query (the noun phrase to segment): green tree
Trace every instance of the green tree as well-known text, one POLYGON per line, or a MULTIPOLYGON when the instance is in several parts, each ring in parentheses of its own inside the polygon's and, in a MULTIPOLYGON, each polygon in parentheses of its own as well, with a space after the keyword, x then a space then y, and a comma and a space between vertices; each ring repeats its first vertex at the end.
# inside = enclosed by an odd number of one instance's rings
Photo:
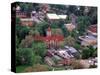
POLYGON ((20 24, 20 18, 16 17, 16 24, 20 24))
POLYGON ((41 56, 35 54, 33 60, 33 65, 38 64, 42 64, 43 63, 42 60, 43 60, 41 56))
POLYGON ((43 42, 39 42, 35 41, 37 42, 33 42, 32 46, 33 50, 37 56, 38 55, 41 56, 43 58, 45 55, 47 51, 46 46, 47 45, 43 42))
POLYGON ((26 26, 22 26, 18 24, 16 26, 16 33, 20 40, 24 39, 27 34, 28 36, 28 34, 30 30, 30 28, 26 26))
POLYGON ((70 34, 66 27, 63 25, 62 25, 61 29, 63 33, 64 37, 66 37, 70 34))
POLYGON ((67 14, 69 14, 69 15, 73 13, 75 14, 77 11, 77 7, 75 6, 69 6, 67 9, 67 14), (74 11, 73 12, 73 10, 74 10, 74 11))
POLYGON ((89 58, 90 57, 90 53, 89 48, 85 47, 82 52, 82 58, 85 59, 89 58))
POLYGON ((33 36, 40 35, 39 31, 35 29, 36 30, 30 30, 29 34, 33 36))
POLYGON ((29 35, 25 37, 26 38, 22 40, 20 44, 20 47, 23 48, 28 48, 32 46, 33 40, 33 36, 29 35))
POLYGON ((97 49, 96 49, 91 46, 89 46, 90 56, 91 57, 96 57, 97 55, 97 49))
POLYGON ((38 24, 35 26, 35 28, 38 32, 39 30, 40 35, 41 35, 45 36, 46 34, 46 30, 48 27, 48 23, 47 22, 43 22, 38 24))
POLYGON ((33 53, 31 48, 20 48, 16 50, 16 65, 32 65, 33 61, 33 59, 32 56, 33 58, 33 53))
POLYGON ((31 3, 19 3, 20 8, 21 6, 21 11, 31 12, 33 9, 33 4, 31 3))
POLYGON ((68 18, 66 20, 67 23, 71 23, 71 19, 68 15, 68 18))
POLYGON ((73 37, 69 36, 66 38, 65 39, 65 44, 69 46, 74 46, 75 44, 75 39, 73 37))
POLYGON ((93 7, 89 8, 88 16, 89 16, 91 20, 91 24, 97 24, 97 7, 93 7))
POLYGON ((76 43, 74 46, 77 50, 81 49, 81 45, 76 43))
POLYGON ((78 34, 76 29, 74 29, 74 30, 70 32, 70 35, 76 39, 77 40, 78 39, 78 35, 80 34, 78 34))
POLYGON ((52 35, 63 35, 62 30, 58 28, 54 29, 52 29, 52 35))
POLYGON ((90 18, 87 16, 82 16, 78 17, 78 21, 77 19, 78 24, 77 28, 79 32, 80 35, 83 35, 85 31, 90 24, 90 18))

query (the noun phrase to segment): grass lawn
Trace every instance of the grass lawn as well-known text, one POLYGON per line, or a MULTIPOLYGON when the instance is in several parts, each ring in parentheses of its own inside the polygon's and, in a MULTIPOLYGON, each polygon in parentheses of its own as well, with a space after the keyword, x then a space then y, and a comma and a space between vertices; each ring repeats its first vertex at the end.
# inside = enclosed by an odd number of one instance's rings
POLYGON ((65 70, 65 67, 55 67, 54 70, 57 71, 61 70, 65 70))
POLYGON ((22 66, 17 66, 16 69, 16 73, 19 73, 24 71, 25 69, 26 68, 30 66, 24 65, 20 65, 22 66))

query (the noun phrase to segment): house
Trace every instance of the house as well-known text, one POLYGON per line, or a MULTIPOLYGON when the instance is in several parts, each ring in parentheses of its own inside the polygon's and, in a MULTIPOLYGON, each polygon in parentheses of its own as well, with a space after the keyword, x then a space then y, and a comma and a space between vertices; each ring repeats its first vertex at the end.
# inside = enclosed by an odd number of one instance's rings
POLYGON ((71 47, 70 46, 68 50, 72 53, 76 53, 77 51, 75 48, 71 47))
POLYGON ((74 25, 71 23, 67 24, 64 24, 68 31, 71 31, 76 28, 75 25, 74 25))
POLYGON ((72 57, 76 58, 80 58, 80 54, 78 50, 77 50, 73 47, 65 46, 66 50, 71 57, 74 58, 72 57))
POLYGON ((91 45, 95 47, 97 46, 97 25, 96 24, 94 25, 90 25, 87 30, 87 35, 81 36, 79 36, 79 38, 81 41, 81 45, 84 46, 90 46, 91 45))
POLYGON ((22 18, 26 18, 27 17, 27 13, 26 12, 22 12, 21 9, 20 5, 19 7, 18 5, 16 8, 16 17, 22 18))
POLYGON ((89 35, 85 36, 79 36, 79 38, 81 41, 81 45, 84 46, 88 46, 92 45, 92 46, 97 44, 97 38, 93 36, 89 35))
POLYGON ((33 19, 31 18, 21 18, 20 21, 21 21, 21 25, 24 26, 33 26, 33 19))
POLYGON ((49 57, 45 57, 45 62, 50 66, 55 66, 55 64, 53 60, 49 57))
POLYGON ((46 56, 53 57, 54 55, 54 51, 53 50, 49 50, 46 52, 46 56))
POLYGON ((47 18, 51 20, 54 20, 65 19, 67 18, 67 15, 59 15, 55 13, 47 13, 47 18))
POLYGON ((59 55, 61 57, 65 59, 71 58, 71 57, 68 53, 68 52, 64 50, 60 50, 60 52, 59 50, 57 55, 59 55))
POLYGON ((70 65, 71 64, 71 60, 69 59, 64 59, 60 61, 58 61, 58 64, 66 65, 70 65))
POLYGON ((16 12, 16 17, 22 18, 26 18, 27 17, 27 13, 25 12, 23 12, 19 11, 21 12, 16 12))
POLYGON ((52 32, 50 27, 48 27, 47 31, 47 35, 44 40, 46 44, 47 44, 49 48, 54 47, 54 48, 58 47, 60 43, 64 40, 64 37, 63 36, 58 34, 59 35, 52 35, 52 32))

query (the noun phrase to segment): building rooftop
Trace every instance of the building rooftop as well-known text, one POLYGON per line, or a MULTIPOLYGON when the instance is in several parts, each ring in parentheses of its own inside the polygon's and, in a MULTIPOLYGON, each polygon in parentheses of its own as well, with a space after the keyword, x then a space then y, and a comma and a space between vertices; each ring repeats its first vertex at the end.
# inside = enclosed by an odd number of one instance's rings
POLYGON ((79 39, 84 40, 88 40, 86 41, 91 40, 97 40, 97 38, 93 36, 89 35, 85 35, 87 36, 79 36, 79 39))
POLYGON ((24 21, 33 21, 33 19, 31 18, 22 18, 19 20, 24 21))
POLYGON ((67 15, 57 15, 61 18, 59 19, 66 19, 67 17, 67 15))
POLYGON ((66 19, 67 17, 67 15, 58 15, 54 13, 47 13, 47 17, 50 19, 66 19))
POLYGON ((69 47, 69 51, 72 53, 76 53, 77 51, 75 48, 71 47, 69 47))
POLYGON ((95 40, 97 39, 93 36, 85 36, 85 39, 90 40, 95 40))
POLYGON ((53 13, 48 13, 47 16, 49 19, 60 19, 57 14, 53 13))
POLYGON ((60 42, 58 41, 63 41, 64 37, 60 35, 54 35, 50 36, 44 37, 44 41, 50 42, 48 41, 52 40, 56 41, 60 42))
POLYGON ((59 50, 61 51, 58 51, 60 56, 66 58, 70 58, 71 56, 66 52, 68 51, 63 50, 59 50))
POLYGON ((75 29, 76 26, 71 23, 67 23, 69 24, 64 24, 66 28, 70 31, 73 31, 71 30, 75 29))

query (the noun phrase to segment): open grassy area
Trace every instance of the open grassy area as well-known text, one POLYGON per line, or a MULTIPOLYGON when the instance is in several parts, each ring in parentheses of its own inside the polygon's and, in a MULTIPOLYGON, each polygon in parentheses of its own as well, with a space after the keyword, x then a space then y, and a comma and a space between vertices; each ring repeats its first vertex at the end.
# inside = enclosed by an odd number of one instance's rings
POLYGON ((55 70, 53 71, 65 70, 65 67, 61 66, 63 67, 56 67, 52 68, 55 70))
POLYGON ((17 66, 16 68, 16 72, 19 73, 24 71, 25 69, 26 68, 30 66, 24 65, 20 65, 22 66, 17 66))

